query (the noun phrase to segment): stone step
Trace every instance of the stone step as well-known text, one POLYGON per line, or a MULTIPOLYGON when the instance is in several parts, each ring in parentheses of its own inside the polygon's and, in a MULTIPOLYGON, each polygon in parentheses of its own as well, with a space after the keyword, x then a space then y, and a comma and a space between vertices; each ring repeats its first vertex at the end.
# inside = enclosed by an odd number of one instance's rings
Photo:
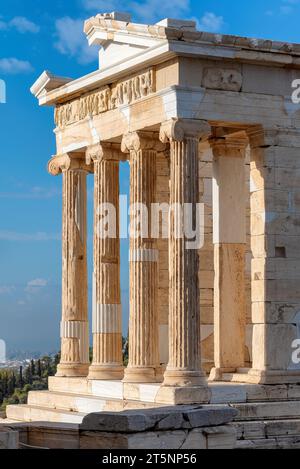
POLYGON ((49 391, 56 392, 63 392, 72 394, 97 397, 109 399, 132 400, 144 402, 155 403, 155 399, 160 387, 160 383, 147 383, 143 384, 133 383, 124 383, 121 381, 93 380, 88 380, 85 378, 76 378, 58 377, 49 377, 48 386, 49 391))
POLYGON ((238 415, 235 419, 235 421, 253 420, 298 419, 300 418, 300 401, 269 401, 267 402, 262 402, 242 403, 232 404, 232 408, 233 407, 238 410, 238 415))
POLYGON ((85 396, 60 392, 38 391, 31 391, 28 395, 28 399, 27 404, 30 406, 36 406, 51 409, 55 409, 63 411, 88 413, 104 411, 107 404, 107 399, 103 399, 90 396, 85 396))
POLYGON ((251 449, 256 450, 263 449, 261 450, 278 449, 300 449, 300 436, 296 437, 272 438, 263 439, 245 440, 238 440, 236 444, 236 449, 241 450, 247 450, 251 449))
POLYGON ((279 420, 267 420, 251 421, 235 422, 230 425, 235 428, 237 437, 237 449, 300 449, 300 419, 289 419, 279 420))
POLYGON ((276 439, 262 439, 260 440, 238 440, 236 444, 236 448, 234 449, 241 450, 252 450, 250 449, 256 450, 263 449, 261 450, 279 449, 276 439))
MULTIPOLYGON (((84 378, 49 377, 49 391, 110 399, 114 399, 152 403, 156 405, 156 398, 160 387, 160 383, 124 383, 121 381, 115 381, 89 380, 84 378)), ((295 384, 285 385, 261 385, 240 383, 224 382, 210 382, 209 386, 212 394, 211 399, 212 404, 244 403, 249 402, 278 401, 289 401, 296 400, 300 401, 300 385, 295 384)))
POLYGON ((74 423, 78 424, 81 423, 86 413, 76 412, 71 412, 66 410, 52 409, 46 407, 29 405, 8 405, 6 411, 8 419, 20 422, 53 422, 70 423, 74 423))
POLYGON ((120 411, 125 409, 148 408, 156 407, 156 405, 151 403, 146 403, 135 401, 97 397, 88 395, 60 392, 46 391, 31 391, 28 396, 28 405, 60 410, 65 410, 73 412, 77 412, 88 413, 104 411, 120 411))
POLYGON ((269 420, 251 421, 235 422, 231 424, 236 428, 237 435, 237 439, 240 440, 268 439, 276 437, 293 437, 300 436, 300 419, 288 419, 284 420, 269 420))

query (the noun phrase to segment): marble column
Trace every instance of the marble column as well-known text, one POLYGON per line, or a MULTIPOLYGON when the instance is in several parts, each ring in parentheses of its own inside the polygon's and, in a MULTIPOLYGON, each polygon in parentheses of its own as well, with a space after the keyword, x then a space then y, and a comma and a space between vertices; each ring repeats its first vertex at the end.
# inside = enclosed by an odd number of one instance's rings
POLYGON ((49 163, 49 172, 54 175, 62 173, 63 177, 62 252, 62 307, 61 336, 61 359, 57 371, 57 376, 63 376, 70 377, 87 375, 89 366, 89 348, 87 278, 87 233, 86 210, 87 195, 86 188, 86 177, 90 169, 86 164, 84 158, 79 153, 71 153, 54 157, 49 163))
POLYGON ((197 205, 199 200, 198 159, 198 148, 200 140, 209 137, 210 127, 205 121, 189 120, 174 120, 162 124, 160 134, 161 142, 170 142, 170 205, 171 211, 169 233, 169 360, 164 377, 164 381, 158 395, 158 401, 175 404, 209 402, 210 394, 207 384, 206 378, 201 366, 200 327, 200 310, 198 276, 199 266, 198 249, 188 247, 186 235, 180 235, 184 219, 182 215, 186 203, 191 205, 193 226, 195 226, 197 205))
POLYGON ((245 262, 246 240, 246 187, 245 152, 248 141, 246 137, 237 137, 230 136, 222 138, 215 138, 210 140, 214 158, 213 163, 213 230, 215 275, 214 294, 214 353, 215 367, 211 370, 210 380, 222 380, 222 373, 229 373, 236 372, 239 368, 243 368, 245 359, 245 329, 246 325, 245 310, 245 262))
POLYGON ((110 380, 119 380, 123 378, 122 337, 122 318, 120 284, 120 251, 119 228, 119 162, 121 153, 113 144, 105 143, 89 147, 87 151, 87 161, 94 161, 94 262, 93 285, 93 360, 89 370, 89 379, 110 380))
POLYGON ((151 237, 151 204, 155 203, 156 185, 156 163, 157 149, 161 142, 151 133, 133 132, 124 136, 122 143, 122 152, 129 153, 130 169, 130 204, 131 208, 130 217, 130 252, 129 256, 130 266, 130 308, 129 331, 129 360, 124 379, 125 382, 155 382, 157 378, 157 371, 159 367, 159 348, 158 339, 159 335, 157 301, 157 289, 158 261, 157 240, 151 237))

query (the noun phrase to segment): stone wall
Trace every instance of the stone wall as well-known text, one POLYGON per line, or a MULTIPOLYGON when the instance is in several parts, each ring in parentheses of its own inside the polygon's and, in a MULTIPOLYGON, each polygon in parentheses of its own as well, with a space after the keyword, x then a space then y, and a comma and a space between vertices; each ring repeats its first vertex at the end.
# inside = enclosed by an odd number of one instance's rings
POLYGON ((255 369, 264 371, 267 365, 271 371, 293 373, 299 370, 300 365, 292 362, 293 341, 299 338, 299 324, 300 298, 299 281, 300 277, 299 222, 299 158, 300 140, 298 131, 276 130, 265 129, 263 133, 254 134, 251 139, 252 146, 251 167, 252 247, 253 252, 252 269, 252 289, 254 336, 255 343, 267 345, 263 347, 256 347, 253 359, 255 369))
POLYGON ((203 368, 208 372, 214 365, 214 337, 213 333, 214 313, 214 252, 212 235, 213 229, 212 194, 212 153, 208 143, 203 143, 199 145, 199 176, 200 202, 204 204, 205 229, 204 230, 204 246, 199 252, 200 265, 199 274, 200 301, 201 313, 201 335, 203 368))

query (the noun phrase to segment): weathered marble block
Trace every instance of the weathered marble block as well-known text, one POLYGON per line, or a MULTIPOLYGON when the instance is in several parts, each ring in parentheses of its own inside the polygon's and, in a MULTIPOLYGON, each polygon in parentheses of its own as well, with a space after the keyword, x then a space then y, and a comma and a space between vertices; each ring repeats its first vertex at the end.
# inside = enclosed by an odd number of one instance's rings
POLYGON ((8 428, 0 428, 0 449, 18 449, 19 447, 19 435, 17 431, 14 431, 8 428))

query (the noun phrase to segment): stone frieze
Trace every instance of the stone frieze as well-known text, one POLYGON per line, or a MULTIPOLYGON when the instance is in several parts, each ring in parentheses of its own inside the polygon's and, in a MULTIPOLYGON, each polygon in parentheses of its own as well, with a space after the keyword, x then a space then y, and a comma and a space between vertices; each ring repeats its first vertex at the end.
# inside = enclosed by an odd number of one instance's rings
POLYGON ((89 116, 96 116, 107 111, 117 108, 122 105, 130 104, 142 98, 147 96, 155 91, 155 79, 154 70, 151 68, 143 73, 130 78, 129 79, 110 86, 105 86, 98 90, 86 94, 81 97, 62 105, 58 105, 55 110, 55 123, 57 127, 62 128, 84 119, 89 116))

